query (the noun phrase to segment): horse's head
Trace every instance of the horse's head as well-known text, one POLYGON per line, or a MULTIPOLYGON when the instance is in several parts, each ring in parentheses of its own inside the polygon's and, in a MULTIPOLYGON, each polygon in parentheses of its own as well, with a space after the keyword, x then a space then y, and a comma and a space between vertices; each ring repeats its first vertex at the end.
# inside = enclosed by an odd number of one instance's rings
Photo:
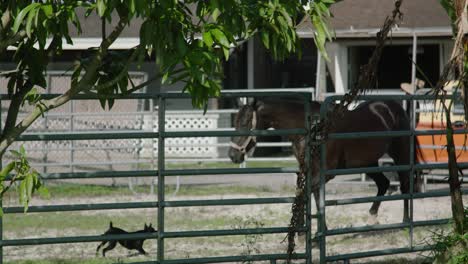
MULTIPOLYGON (((233 163, 243 163, 246 154, 250 155, 254 152, 256 144, 256 136, 237 136, 232 139, 230 148, 228 154, 233 163)), ((258 116, 259 102, 253 102, 255 103, 242 106, 237 114, 235 122, 235 127, 237 131, 249 131, 253 130, 257 128, 259 114, 258 116)))

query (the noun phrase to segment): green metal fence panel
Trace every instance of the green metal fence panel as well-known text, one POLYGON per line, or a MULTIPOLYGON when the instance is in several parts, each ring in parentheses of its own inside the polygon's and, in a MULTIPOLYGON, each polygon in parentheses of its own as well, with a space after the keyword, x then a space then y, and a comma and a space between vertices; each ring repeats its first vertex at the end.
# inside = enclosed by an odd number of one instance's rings
MULTIPOLYGON (((329 170, 325 169, 326 165, 326 142, 321 142, 320 165, 320 207, 318 217, 318 236, 320 255, 320 263, 325 263, 329 261, 335 261, 405 253, 431 250, 432 246, 414 246, 413 241, 413 227, 443 225, 450 223, 450 219, 440 219, 420 221, 414 221, 413 216, 413 200, 431 197, 437 197, 448 196, 450 192, 444 191, 432 191, 425 193, 413 193, 414 177, 414 171, 424 169, 447 169, 448 163, 428 164, 416 164, 414 158, 414 146, 415 142, 414 137, 418 135, 442 135, 446 134, 446 130, 421 130, 415 131, 412 126, 409 131, 369 132, 345 133, 331 133, 327 135, 329 139, 349 139, 383 137, 396 137, 409 136, 411 140, 408 151, 410 152, 410 161, 408 165, 398 165, 382 167, 355 168, 347 169, 333 169, 329 170), (325 175, 342 175, 373 172, 389 172, 391 171, 395 172, 402 171, 410 171, 410 192, 406 194, 377 197, 367 197, 346 199, 330 200, 326 200, 325 195, 325 175), (367 203, 377 201, 385 201, 402 200, 409 199, 410 205, 409 209, 410 215, 410 222, 404 223, 373 225, 327 230, 325 228, 325 210, 326 206, 335 205, 343 205, 359 203, 367 203), (350 254, 342 254, 327 256, 326 251, 326 237, 336 235, 395 229, 401 229, 403 228, 409 228, 409 243, 408 247, 362 252, 358 252, 350 254)), ((433 100, 436 98, 432 95, 364 95, 358 96, 357 100, 408 100, 412 103, 416 100, 433 100)), ((322 120, 327 118, 328 105, 333 102, 343 100, 344 95, 327 97, 321 107, 320 113, 322 120)), ((462 129, 458 129, 453 132, 456 134, 467 134, 468 130, 462 129)), ((460 169, 468 168, 467 162, 458 164, 460 169)), ((410 121, 414 119, 414 113, 411 111, 410 121)), ((468 189, 462 189, 463 194, 468 194, 468 189)))
MULTIPOLYGON (((45 173, 41 175, 44 179, 67 179, 125 177, 158 177, 158 194, 157 201, 132 203, 66 204, 61 205, 29 206, 29 213, 68 211, 154 208, 158 210, 157 220, 158 232, 153 234, 140 234, 122 235, 16 239, 4 240, 2 236, 2 223, 0 218, 0 263, 3 263, 2 247, 13 246, 64 243, 93 242, 107 240, 150 238, 157 240, 157 259, 141 263, 214 263, 240 261, 267 261, 271 263, 288 258, 287 254, 263 254, 247 256, 230 256, 183 259, 165 259, 165 240, 175 238, 209 236, 288 233, 289 227, 185 231, 165 231, 165 208, 178 207, 213 206, 289 203, 294 201, 293 197, 183 201, 165 201, 165 177, 226 174, 294 173, 299 172, 297 168, 200 169, 188 170, 169 170, 165 168, 164 146, 166 138, 185 137, 227 137, 245 135, 263 136, 304 135, 306 139, 306 161, 310 164, 310 145, 318 144, 311 139, 310 93, 300 92, 256 91, 233 91, 223 92, 223 97, 286 96, 296 96, 303 99, 306 112, 305 129, 296 129, 265 131, 256 130, 247 132, 219 130, 214 131, 168 132, 164 130, 166 99, 175 99, 190 98, 188 94, 174 93, 150 95, 137 94, 126 97, 116 96, 115 99, 150 99, 159 101, 158 122, 159 132, 146 132, 124 131, 117 133, 56 133, 24 134, 18 138, 22 141, 104 139, 158 138, 158 170, 85 172, 65 173, 45 173)), ((321 143, 320 193, 319 210, 315 216, 311 214, 310 184, 312 175, 309 169, 306 176, 306 191, 307 197, 305 226, 295 229, 306 234, 305 254, 294 254, 291 258, 305 260, 307 264, 312 262, 312 238, 311 217, 318 218, 318 230, 316 239, 319 243, 319 252, 320 262, 343 260, 366 257, 423 251, 431 248, 414 246, 412 242, 412 231, 414 227, 447 224, 450 219, 441 219, 422 221, 413 221, 413 199, 447 196, 449 192, 437 191, 422 193, 413 193, 389 196, 326 200, 325 193, 325 175, 341 175, 370 172, 409 171, 424 169, 446 168, 448 164, 415 164, 414 159, 407 165, 394 166, 382 168, 373 167, 369 168, 325 170, 325 145, 321 143), (407 223, 377 225, 325 230, 325 220, 326 206, 344 205, 377 201, 388 201, 410 199, 411 203, 410 209, 411 221, 407 223), (410 242, 408 247, 328 256, 326 254, 326 237, 335 235, 393 229, 410 228, 410 242)), ((445 131, 396 131, 392 132, 338 133, 328 135, 330 139, 373 137, 394 137, 424 135, 443 135, 445 131)), ((413 100, 432 99, 432 96, 360 96, 360 100, 388 99, 397 100, 413 100)), ((333 96, 326 99, 321 110, 321 117, 325 118, 326 105, 335 100, 342 100, 342 96, 333 96)), ((5 214, 23 213, 23 207, 5 207, 5 214)), ((75 100, 90 100, 96 98, 88 95, 78 95, 75 100)), ((11 98, 6 95, 0 95, 0 103, 11 98)), ((460 168, 468 168, 468 163, 460 164, 460 168)), ((455 133, 467 133, 467 130, 456 130, 455 133)), ((58 95, 44 95, 44 98, 52 98, 58 95)), ((413 151, 414 139, 410 145, 409 151, 413 151)), ((414 184, 412 179, 410 185, 414 184)), ((465 189, 464 194, 468 193, 465 189)))
MULTIPOLYGON (((153 95, 140 94, 129 95, 125 97, 115 96, 115 99, 129 100, 134 99, 150 99, 159 101, 158 122, 158 132, 121 131, 117 133, 100 132, 48 133, 25 133, 18 138, 19 141, 77 140, 122 139, 143 139, 158 138, 158 170, 122 171, 79 172, 67 173, 42 173, 41 177, 45 179, 76 179, 136 177, 158 177, 158 190, 157 201, 151 202, 106 203, 90 204, 73 204, 30 206, 27 212, 35 213, 94 210, 130 209, 145 208, 156 208, 158 212, 157 219, 157 232, 152 234, 107 235, 16 239, 0 240, 0 251, 3 247, 14 246, 71 243, 94 242, 105 240, 134 239, 148 238, 157 240, 157 257, 154 261, 140 262, 145 263, 214 263, 238 261, 270 261, 271 263, 288 258, 287 254, 264 254, 245 256, 229 256, 165 260, 165 239, 210 236, 288 233, 289 227, 254 228, 244 229, 206 230, 169 232, 165 230, 165 208, 174 207, 213 206, 292 203, 295 198, 289 197, 207 200, 165 201, 165 177, 228 174, 249 174, 253 175, 265 173, 298 173, 298 168, 284 168, 206 169, 178 170, 166 170, 165 165, 164 147, 166 138, 187 137, 226 137, 247 135, 262 136, 309 135, 309 129, 294 129, 267 131, 257 130, 247 132, 230 130, 198 131, 174 131, 168 132, 164 130, 166 99, 175 99, 190 98, 188 94, 175 93, 153 95)), ((311 94, 307 92, 249 91, 222 92, 224 97, 267 96, 295 96, 304 100, 306 109, 310 109, 311 94)), ((307 263, 311 263, 311 239, 307 241, 305 254, 293 254, 291 259, 304 259, 307 263)), ((305 226, 295 230, 307 233, 307 237, 311 238, 311 222, 308 216, 305 226)), ((23 213, 24 209, 20 207, 7 207, 3 210, 7 214, 23 213)), ((92 100, 97 98, 89 95, 78 95, 73 100, 92 100)), ((306 208, 307 215, 311 217, 310 198, 306 208)), ((11 98, 7 95, 0 95, 0 102, 11 98)), ((43 98, 52 98, 59 95, 43 95, 43 98)), ((310 120, 308 114, 305 121, 307 125, 310 120)), ((3 255, 0 255, 0 261, 3 261, 3 255)), ((308 175, 307 181, 311 181, 308 175)))

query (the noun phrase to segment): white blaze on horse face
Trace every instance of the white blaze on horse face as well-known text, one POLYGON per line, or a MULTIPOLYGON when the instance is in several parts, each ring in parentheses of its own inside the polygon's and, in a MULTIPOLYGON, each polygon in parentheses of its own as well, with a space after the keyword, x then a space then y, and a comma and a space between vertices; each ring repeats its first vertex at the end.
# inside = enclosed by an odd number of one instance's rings
MULTIPOLYGON (((256 136, 249 135, 242 145, 237 144, 239 143, 231 142, 231 147, 239 151, 243 154, 247 154, 250 155, 254 152, 249 150, 247 153, 247 149, 246 149, 252 140, 255 144, 256 142, 256 136)), ((257 124, 257 120, 256 111, 253 111, 252 114, 251 129, 249 130, 253 130, 255 129, 257 124)), ((254 146, 253 149, 255 148, 254 146)))
POLYGON ((381 107, 385 110, 392 119, 394 125, 396 120, 394 115, 390 108, 385 103, 381 102, 374 102, 368 105, 371 112, 377 116, 381 121, 383 125, 388 129, 386 130, 391 130, 391 125, 387 123, 387 121, 381 111, 380 113, 378 107, 381 107))

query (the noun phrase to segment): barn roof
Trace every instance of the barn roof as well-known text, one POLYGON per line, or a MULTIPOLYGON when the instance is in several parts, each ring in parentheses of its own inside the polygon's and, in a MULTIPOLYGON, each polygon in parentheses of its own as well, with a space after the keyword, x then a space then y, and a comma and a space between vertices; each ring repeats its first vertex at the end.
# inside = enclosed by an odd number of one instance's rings
MULTIPOLYGON (((395 0, 344 0, 332 5, 331 11, 334 17, 331 20, 331 26, 334 30, 337 38, 372 38, 382 25, 386 17, 390 15, 393 9, 395 0)), ((451 36, 450 21, 445 11, 441 6, 438 0, 408 0, 403 2, 401 9, 403 15, 403 19, 398 28, 392 31, 392 35, 396 37, 401 36, 411 36, 415 33, 419 36, 451 36)), ((77 35, 75 28, 70 28, 75 44, 74 46, 65 47, 65 49, 85 49, 90 46, 94 46, 101 37, 101 22, 99 17, 95 14, 91 14, 88 18, 80 20, 83 31, 81 35, 77 35)), ((141 25, 141 20, 135 19, 123 32, 113 47, 126 49, 135 46, 139 41, 139 29, 141 25)), ((308 18, 306 18, 298 25, 297 30, 301 37, 313 37, 314 30, 308 18)), ((107 32, 110 32, 118 18, 107 24, 107 32)), ((84 12, 79 12, 79 16, 84 16, 84 12)))
MULTIPOLYGON (((345 0, 332 5, 331 10, 334 17, 331 20, 331 26, 335 31, 338 38, 343 37, 372 37, 381 27, 387 16, 391 15, 394 7, 395 0, 345 0)), ((393 36, 411 36, 414 32, 421 36, 451 36, 450 20, 447 14, 440 4, 438 0, 412 0, 403 2, 400 9, 403 13, 403 17, 398 29, 393 31, 393 36)), ((309 19, 305 19, 298 27, 299 34, 304 37, 313 37, 313 30, 309 19)))

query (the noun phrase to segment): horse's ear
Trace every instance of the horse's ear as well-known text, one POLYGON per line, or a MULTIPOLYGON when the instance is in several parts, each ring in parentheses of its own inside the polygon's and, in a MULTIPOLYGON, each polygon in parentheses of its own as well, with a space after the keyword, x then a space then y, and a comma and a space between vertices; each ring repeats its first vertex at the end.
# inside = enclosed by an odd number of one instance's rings
POLYGON ((250 105, 254 106, 254 108, 257 102, 258 101, 256 97, 251 98, 253 99, 249 99, 250 105))
POLYGON ((254 105, 253 103, 253 107, 256 111, 260 111, 263 110, 264 106, 264 102, 260 100, 255 100, 254 105))

